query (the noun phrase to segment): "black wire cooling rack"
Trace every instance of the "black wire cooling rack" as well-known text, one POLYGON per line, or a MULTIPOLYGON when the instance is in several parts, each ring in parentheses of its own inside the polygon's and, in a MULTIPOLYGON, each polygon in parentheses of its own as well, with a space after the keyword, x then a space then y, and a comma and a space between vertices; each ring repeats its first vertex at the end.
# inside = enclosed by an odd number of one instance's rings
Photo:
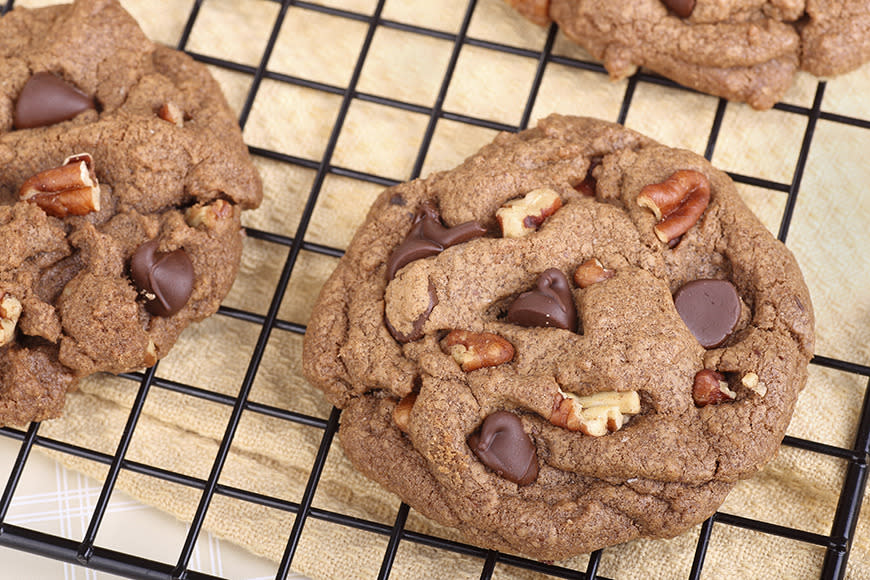
MULTIPOLYGON (((248 396, 272 331, 304 334, 305 326, 277 317, 301 250, 339 258, 343 250, 306 241, 306 231, 326 176, 335 175, 385 187, 396 183, 393 179, 332 165, 333 155, 352 101, 358 100, 428 116, 428 123, 410 177, 420 176, 438 121, 445 120, 501 131, 521 131, 529 123, 546 68, 552 64, 606 75, 601 64, 552 53, 558 27, 550 25, 542 51, 537 51, 474 38, 467 33, 478 1, 469 0, 458 32, 450 33, 382 18, 386 0, 379 0, 372 14, 364 14, 307 2, 286 0, 282 1, 257 67, 191 52, 196 60, 250 76, 252 81, 238 120, 244 129, 263 80, 267 79, 339 96, 341 104, 321 159, 302 158, 251 146, 251 155, 316 171, 294 237, 248 228, 247 236, 287 248, 288 254, 265 315, 222 306, 218 315, 260 325, 259 336, 237 396, 224 396, 193 386, 159 378, 154 367, 145 372, 121 375, 139 389, 114 455, 39 436, 40 424, 31 424, 26 431, 2 427, 0 435, 20 442, 20 449, 0 499, 0 545, 119 575, 135 578, 215 578, 190 568, 191 555, 213 498, 217 495, 289 512, 296 516, 276 578, 287 577, 307 520, 313 518, 388 538, 378 578, 388 579, 401 542, 411 542, 480 559, 480 579, 491 578, 498 563, 531 570, 552 578, 603 579, 597 572, 603 551, 592 553, 585 570, 572 570, 426 535, 405 528, 409 507, 402 503, 393 526, 315 508, 312 503, 341 414, 335 408, 327 420, 250 402, 248 396), (115 484, 122 469, 200 490, 201 498, 176 562, 160 562, 96 546, 95 540, 115 484), (233 409, 208 479, 199 479, 124 458, 151 388, 166 389, 222 404, 233 409), (323 430, 322 438, 302 499, 297 503, 250 492, 217 483, 244 410, 323 430), (15 491, 34 446, 91 460, 109 466, 99 498, 81 542, 5 522, 15 491), (270 71, 267 64, 290 6, 364 24, 367 29, 350 81, 342 87, 270 71), (376 31, 379 27, 452 42, 452 51, 433 106, 422 106, 359 91, 357 85, 376 31), (444 103, 462 48, 470 46, 516 55, 538 62, 519 125, 509 125, 444 110, 444 103)), ((846 461, 846 474, 828 536, 720 512, 702 524, 688 579, 700 579, 714 526, 734 526, 825 549, 821 579, 843 579, 867 480, 868 452, 870 448, 870 383, 869 379, 853 448, 844 448, 787 435, 784 445, 846 461)), ((826 82, 817 82, 811 107, 779 103, 774 109, 806 118, 806 128, 791 181, 784 183, 731 172, 732 180, 788 196, 777 236, 786 241, 817 121, 824 120, 870 130, 870 121, 822 111, 826 82)), ((649 83, 684 91, 688 90, 656 75, 639 72, 627 81, 616 121, 625 123, 638 84, 649 83)), ((811 364, 870 378, 869 366, 817 355, 811 364)), ((728 103, 719 99, 704 156, 712 158, 728 103)), ((176 46, 184 51, 205 0, 195 0, 176 46)), ((13 8, 14 0, 9 0, 0 8, 4 14, 13 8)))

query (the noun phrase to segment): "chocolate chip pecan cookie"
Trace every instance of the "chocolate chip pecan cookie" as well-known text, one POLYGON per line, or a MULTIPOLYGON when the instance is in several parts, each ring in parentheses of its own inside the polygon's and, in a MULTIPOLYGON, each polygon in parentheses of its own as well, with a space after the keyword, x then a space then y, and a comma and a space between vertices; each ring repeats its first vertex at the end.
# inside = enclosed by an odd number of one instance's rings
POLYGON ((614 79, 632 75, 638 66, 645 67, 689 87, 714 95, 745 102, 758 109, 769 109, 780 99, 792 83, 796 70, 804 70, 822 78, 847 72, 870 60, 870 3, 866 0, 842 0, 835 2, 817 2, 797 0, 506 0, 523 15, 542 26, 554 20, 568 36, 601 61, 614 79))
POLYGON ((116 0, 80 0, 72 4, 30 10, 18 7, 0 19, 0 248, 0 426, 59 416, 66 394, 82 376, 101 371, 117 373, 152 365, 167 353, 184 327, 215 312, 234 280, 241 254, 240 210, 258 206, 262 196, 260 179, 249 158, 235 118, 207 70, 184 54, 150 42, 116 0))
POLYGON ((729 178, 694 153, 668 148, 623 127, 594 119, 552 116, 520 134, 502 134, 456 169, 389 188, 379 197, 317 301, 305 338, 303 357, 305 374, 342 410, 340 440, 352 463, 425 515, 459 529, 478 544, 551 561, 642 536, 670 537, 711 516, 737 480, 750 476, 776 453, 804 380, 813 348, 813 316, 808 291, 792 254, 768 232, 742 202, 729 178))

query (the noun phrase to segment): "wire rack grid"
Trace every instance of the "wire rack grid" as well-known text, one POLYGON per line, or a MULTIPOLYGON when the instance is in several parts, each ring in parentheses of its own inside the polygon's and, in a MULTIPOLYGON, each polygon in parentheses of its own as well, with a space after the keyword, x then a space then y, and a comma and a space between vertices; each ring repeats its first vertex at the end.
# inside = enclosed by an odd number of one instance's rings
MULTIPOLYGON (((341 102, 321 158, 300 157, 250 145, 251 155, 312 170, 316 172, 293 236, 248 227, 248 237, 285 248, 287 255, 265 315, 224 306, 217 316, 234 318, 258 326, 260 334, 235 398, 160 377, 159 364, 145 372, 121 375, 137 393, 115 453, 109 454, 41 436, 39 423, 25 429, 1 428, 0 435, 20 442, 20 449, 0 498, 0 545, 131 578, 214 578, 191 568, 191 554, 213 499, 218 495, 238 501, 254 503, 295 514, 283 558, 275 571, 275 578, 287 578, 307 521, 313 518, 384 537, 388 539, 378 578, 388 578, 400 544, 409 542, 479 559, 481 580, 491 578, 498 564, 530 570, 547 577, 596 579, 603 552, 592 553, 585 569, 576 570, 491 551, 406 529, 409 507, 402 503, 392 526, 313 507, 313 499, 339 423, 340 411, 333 408, 328 420, 249 401, 249 395, 267 343, 274 332, 305 334, 305 325, 277 316, 301 251, 339 258, 343 249, 306 241, 306 233, 326 176, 335 175, 378 186, 394 185, 395 179, 333 164, 333 156, 352 102, 359 101, 424 115, 428 120, 409 178, 421 176, 438 122, 447 121, 498 131, 519 131, 529 125, 547 67, 558 65, 603 76, 607 74, 598 62, 558 55, 552 51, 559 31, 554 24, 548 28, 542 50, 529 49, 473 37, 468 30, 479 1, 468 0, 458 31, 450 32, 383 18, 386 0, 379 0, 370 14, 303 1, 273 0, 279 7, 257 66, 189 51, 194 58, 209 65, 250 76, 251 82, 238 119, 244 129, 264 79, 338 96, 341 102), (156 561, 100 547, 95 540, 120 473, 126 470, 196 489, 201 497, 176 561, 156 561), (186 396, 209 400, 230 409, 225 432, 208 478, 200 479, 127 459, 125 455, 151 389, 168 389, 186 396), (301 501, 291 502, 218 483, 243 411, 251 412, 322 430, 321 442, 301 501), (20 479, 33 449, 42 448, 105 464, 107 472, 87 530, 80 542, 5 522, 20 479), (271 71, 268 64, 289 8, 360 22, 367 29, 353 71, 345 87, 271 71), (360 75, 377 31, 386 29, 452 43, 452 49, 433 104, 425 106, 358 90, 360 75), (524 103, 520 122, 514 125, 447 110, 445 103, 461 51, 469 46, 521 57, 536 63, 533 82, 524 103)), ((846 461, 846 473, 828 535, 719 512, 702 524, 689 576, 690 580, 701 578, 713 530, 718 526, 734 526, 824 549, 821 579, 843 579, 867 480, 867 463, 870 446, 870 388, 865 393, 853 447, 843 447, 787 435, 784 445, 846 461)), ((782 182, 731 171, 732 180, 787 197, 778 230, 779 240, 786 241, 818 120, 822 120, 870 131, 870 120, 824 111, 825 81, 816 83, 811 106, 778 103, 773 109, 805 119, 806 127, 790 180, 782 182)), ((627 81, 615 121, 626 123, 637 88, 645 83, 688 92, 667 79, 641 71, 627 81)), ((868 379, 870 366, 817 354, 811 364, 868 379)), ((728 104, 719 99, 704 151, 706 158, 712 159, 728 104)), ((176 47, 185 50, 205 0, 194 1, 176 47)), ((13 0, 0 7, 4 14, 13 8, 13 0)))

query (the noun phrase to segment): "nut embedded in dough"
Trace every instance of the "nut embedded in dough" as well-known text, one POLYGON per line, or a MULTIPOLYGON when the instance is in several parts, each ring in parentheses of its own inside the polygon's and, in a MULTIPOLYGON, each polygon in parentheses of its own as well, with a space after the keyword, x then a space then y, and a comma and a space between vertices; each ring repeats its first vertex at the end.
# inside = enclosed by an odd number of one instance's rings
POLYGON ((22 307, 19 300, 7 293, 0 291, 0 347, 4 346, 10 342, 14 336, 15 329, 21 313, 22 307))
POLYGON ((444 344, 453 358, 465 372, 471 372, 480 368, 496 366, 509 362, 513 359, 515 352, 513 345, 502 337, 492 333, 476 333, 463 330, 453 330, 444 338, 444 344))
POLYGON ((149 338, 145 353, 144 360, 145 365, 149 367, 153 366, 158 360, 158 356, 155 343, 149 338))
POLYGON ((181 128, 184 123, 184 113, 175 103, 167 102, 163 104, 158 112, 158 116, 165 121, 172 123, 181 128))
POLYGON ((392 416, 397 427, 404 433, 409 433, 410 415, 412 409, 417 399, 417 394, 413 392, 401 399, 394 409, 392 416))
POLYGON ((557 398, 549 422, 572 431, 579 431, 587 435, 598 437, 619 430, 627 421, 627 416, 638 414, 641 410, 639 394, 635 391, 627 391, 623 392, 611 391, 601 392, 585 396, 579 396, 572 393, 561 392, 557 398))
POLYGON ((196 205, 187 209, 185 213, 185 222, 191 227, 196 228, 203 226, 207 229, 214 229, 220 220, 226 219, 232 216, 232 205, 225 200, 220 199, 209 205, 196 205))
POLYGON ((767 393, 767 387, 765 383, 760 381, 758 375, 753 372, 747 372, 741 379, 741 384, 748 389, 763 398, 767 393))
POLYGON ((548 217, 552 215, 562 206, 562 201, 557 192, 550 189, 543 188, 531 191, 522 198, 508 201, 496 211, 496 217, 501 227, 504 238, 521 238, 533 233, 548 217))
POLYGON ((704 369, 695 374, 692 391, 692 395, 696 406, 701 407, 709 405, 714 405, 733 400, 736 398, 736 393, 730 389, 725 377, 721 373, 708 369, 704 369))
POLYGON ((29 178, 21 187, 18 195, 21 200, 35 203, 49 215, 60 218, 72 215, 82 216, 100 209, 100 188, 93 171, 93 161, 90 154, 84 153, 68 157, 61 166, 43 171, 29 178))
POLYGON ((679 170, 663 182, 644 186, 637 198, 637 204, 651 210, 659 222, 654 229, 656 235, 663 243, 668 243, 684 234, 696 224, 707 207, 710 199, 710 184, 706 176, 698 171, 690 170, 679 170))
POLYGON ((615 275, 614 271, 603 267, 602 263, 597 258, 591 258, 581 264, 575 271, 573 277, 574 281, 580 288, 584 289, 591 285, 605 280, 611 278, 615 275))

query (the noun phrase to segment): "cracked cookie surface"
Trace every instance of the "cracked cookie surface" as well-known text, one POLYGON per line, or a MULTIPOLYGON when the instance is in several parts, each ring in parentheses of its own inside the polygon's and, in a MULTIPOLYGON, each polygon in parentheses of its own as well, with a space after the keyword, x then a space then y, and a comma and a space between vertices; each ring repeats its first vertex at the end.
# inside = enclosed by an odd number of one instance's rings
POLYGON ((639 67, 645 67, 684 85, 710 94, 748 103, 756 109, 770 109, 792 84, 796 71, 803 70, 820 77, 827 77, 847 72, 870 60, 870 3, 866 0, 848 0, 837 2, 819 2, 800 0, 614 0, 506 0, 523 15, 542 26, 554 20, 566 34, 600 60, 613 78, 629 77, 639 67))
POLYGON ((241 211, 260 205, 261 181, 250 160, 234 116, 206 68, 180 52, 150 42, 116 0, 80 0, 76 3, 29 10, 18 7, 0 20, 0 232, 0 424, 17 424, 59 416, 66 394, 82 376, 102 371, 117 373, 150 366, 167 353, 186 326, 215 312, 234 280, 242 251, 241 211), (131 258, 144 246, 152 252, 140 252, 142 279, 130 276, 131 258), (4 309, 4 299, 17 307, 4 309))
POLYGON ((737 480, 751 475, 776 453, 802 385, 813 346, 813 317, 809 295, 794 258, 745 207, 729 178, 694 153, 666 147, 621 126, 593 119, 552 116, 520 134, 502 134, 456 169, 389 188, 379 197, 317 301, 304 339, 304 373, 342 410, 340 443, 355 466, 425 515, 461 530, 471 542, 552 561, 642 536, 669 538, 710 516, 737 480), (700 292, 685 292, 678 311, 673 295, 699 279, 731 299, 727 317, 713 316, 719 344, 704 348, 686 322, 712 311, 700 292), (686 208, 695 181, 709 184, 703 212, 689 211, 691 226, 673 239, 659 238, 655 228, 686 208), (673 208, 648 189, 667 190, 670 176, 687 171, 698 178, 678 188, 673 208), (409 245, 419 245, 420 231, 429 231, 428 251, 408 258, 409 245), (450 246, 438 243, 470 228, 478 225, 480 232, 450 246), (518 214, 530 232, 504 223, 518 214), (661 216, 637 200, 650 194, 661 216), (438 228, 420 226, 437 214, 438 228))

